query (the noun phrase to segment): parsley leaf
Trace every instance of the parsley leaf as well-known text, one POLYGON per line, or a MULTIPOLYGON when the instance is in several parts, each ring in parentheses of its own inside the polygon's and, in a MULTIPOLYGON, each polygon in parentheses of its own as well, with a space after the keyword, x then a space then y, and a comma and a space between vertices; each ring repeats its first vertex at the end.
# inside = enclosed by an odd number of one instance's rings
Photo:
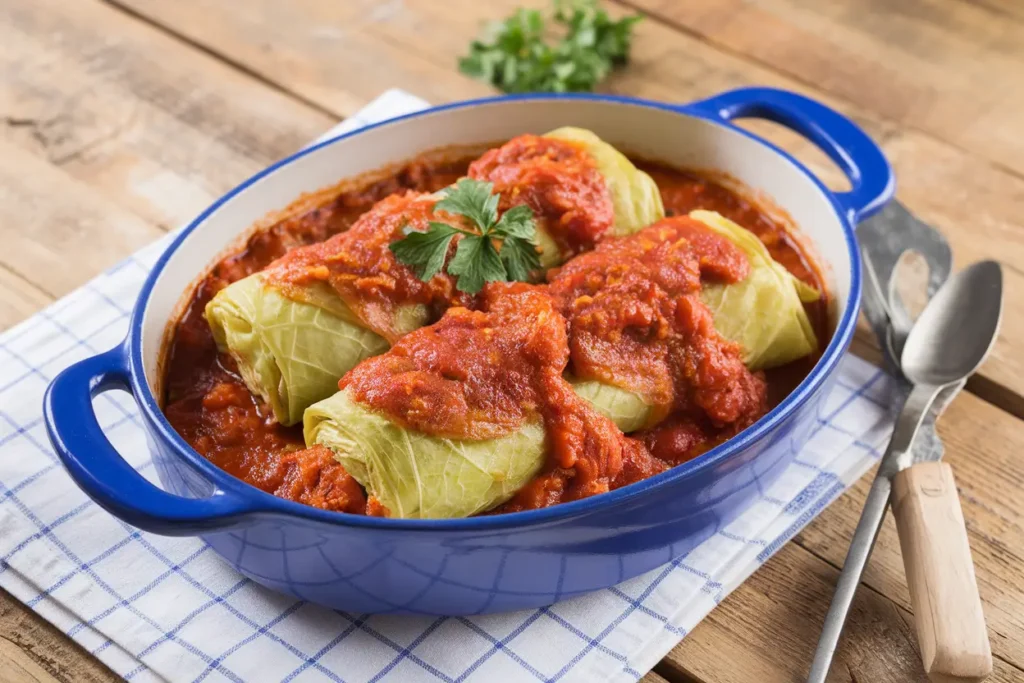
POLYGON ((527 205, 518 205, 511 208, 503 214, 500 220, 494 227, 495 231, 507 237, 521 238, 527 240, 535 239, 536 230, 532 211, 527 205))
POLYGON ((491 239, 483 236, 465 236, 459 241, 456 253, 448 267, 448 273, 458 276, 457 289, 472 294, 478 293, 487 281, 502 281, 507 278, 505 267, 491 239))
POLYGON ((503 21, 489 24, 480 39, 471 43, 468 55, 459 60, 459 70, 473 78, 487 82, 507 93, 530 92, 565 92, 590 91, 614 69, 627 63, 632 40, 633 27, 643 17, 634 14, 615 21, 599 5, 597 0, 555 0, 552 19, 564 35, 552 46, 545 38, 546 21, 539 11, 521 9, 503 21))
POLYGON ((455 254, 447 266, 447 273, 457 277, 456 286, 460 291, 476 294, 487 281, 528 281, 532 272, 541 267, 536 244, 536 226, 532 210, 527 205, 518 205, 506 210, 499 220, 498 215, 499 194, 493 194, 493 183, 464 178, 443 192, 445 196, 434 205, 434 210, 442 210, 467 219, 463 224, 466 229, 434 221, 430 222, 426 232, 408 231, 405 237, 389 245, 397 260, 411 267, 420 279, 426 281, 444 269, 450 243, 456 235, 460 235, 455 254))
POLYGON ((504 266, 509 280, 514 281, 529 281, 530 273, 540 267, 539 255, 534 244, 528 240, 517 237, 509 237, 504 240, 499 255, 504 266))
POLYGON ((411 266, 419 279, 427 282, 442 269, 451 240, 458 231, 447 224, 436 222, 430 222, 428 232, 410 231, 406 237, 389 245, 389 249, 395 254, 396 259, 411 266))
POLYGON ((497 219, 497 207, 500 195, 493 194, 493 183, 466 178, 461 178, 453 188, 448 188, 443 191, 444 197, 435 204, 435 210, 442 210, 453 214, 465 216, 474 222, 480 229, 482 234, 486 234, 495 223, 497 219))

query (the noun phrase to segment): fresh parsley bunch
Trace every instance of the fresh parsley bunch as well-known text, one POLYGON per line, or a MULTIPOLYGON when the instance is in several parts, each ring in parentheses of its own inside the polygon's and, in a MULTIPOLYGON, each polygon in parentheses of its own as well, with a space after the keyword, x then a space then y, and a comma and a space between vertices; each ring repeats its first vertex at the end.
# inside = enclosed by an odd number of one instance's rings
POLYGON ((531 272, 540 267, 536 243, 536 227, 532 211, 528 206, 520 205, 510 208, 499 219, 497 210, 500 194, 493 194, 493 184, 463 177, 455 186, 446 190, 444 198, 435 204, 435 209, 466 217, 472 228, 468 230, 433 221, 429 222, 427 232, 409 230, 406 237, 388 246, 398 261, 410 266, 421 280, 427 281, 443 270, 450 243, 456 234, 463 235, 447 268, 447 273, 457 277, 456 287, 461 291, 476 294, 487 281, 528 281, 531 272))
POLYGON ((474 78, 488 82, 506 93, 537 92, 589 92, 616 67, 626 64, 629 56, 633 26, 643 17, 634 14, 615 21, 598 5, 597 0, 578 0, 571 2, 556 0, 552 17, 565 35, 552 46, 544 38, 546 21, 539 10, 520 9, 505 21, 490 23, 481 39, 471 43, 469 55, 459 60, 459 70, 474 78))

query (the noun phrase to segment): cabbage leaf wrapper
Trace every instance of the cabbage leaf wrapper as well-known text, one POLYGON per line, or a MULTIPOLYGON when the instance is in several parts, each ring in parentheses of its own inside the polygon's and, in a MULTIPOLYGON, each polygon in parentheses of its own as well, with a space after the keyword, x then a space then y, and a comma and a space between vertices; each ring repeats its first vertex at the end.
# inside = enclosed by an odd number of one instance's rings
POLYGON ((217 293, 206 306, 205 314, 218 347, 232 356, 248 389, 271 407, 277 421, 286 426, 300 422, 304 410, 313 403, 336 392, 338 379, 364 358, 387 351, 391 341, 429 322, 429 303, 446 290, 441 276, 423 284, 396 262, 387 247, 406 221, 424 229, 433 216, 434 195, 413 193, 403 196, 392 196, 376 204, 345 233, 337 234, 328 241, 295 249, 261 271, 233 283, 217 293), (336 287, 327 263, 357 256, 370 261, 370 265, 340 273, 346 279, 336 287), (388 273, 405 272, 405 280, 390 279, 396 288, 408 284, 399 294, 384 297, 370 287, 388 273))
POLYGON ((604 179, 611 197, 614 215, 614 220, 611 233, 614 237, 632 234, 664 218, 665 212, 660 191, 652 177, 639 169, 619 150, 589 130, 573 127, 562 127, 549 132, 544 136, 579 144, 594 160, 598 170, 604 179))
POLYGON ((409 429, 353 400, 348 391, 341 391, 305 410, 304 435, 307 446, 322 445, 329 447, 346 470, 396 518, 462 518, 485 511, 509 499, 539 473, 545 461, 545 430, 539 421, 528 422, 508 435, 485 440, 455 439, 436 436, 409 429))
POLYGON ((656 424, 659 417, 657 408, 640 393, 602 381, 594 380, 582 380, 569 376, 568 379, 576 394, 588 402, 601 414, 608 418, 624 433, 631 433, 656 424))
MULTIPOLYGON (((271 407, 278 422, 287 426, 301 421, 303 412, 309 405, 336 391, 338 379, 363 359, 386 351, 389 347, 387 340, 364 327, 327 286, 309 287, 307 301, 301 302, 288 298, 259 272, 232 283, 207 304, 206 316, 219 348, 229 350, 247 387, 271 407)), ((427 322, 425 307, 409 306, 401 312, 410 330, 427 322)))
POLYGON ((772 258, 767 248, 755 234, 715 212, 698 210, 688 214, 730 240, 743 250, 751 264, 750 274, 740 282, 729 284, 705 283, 700 296, 714 316, 715 327, 723 337, 742 346, 744 363, 751 369, 765 369, 780 366, 811 354, 818 349, 818 342, 812 325, 803 304, 818 301, 821 295, 817 289, 803 282, 772 258))
MULTIPOLYGON (((381 502, 393 517, 442 518, 468 517, 490 509, 508 500, 542 470, 546 455, 544 425, 538 421, 529 422, 508 435, 485 440, 444 438, 405 428, 387 417, 356 402, 346 390, 307 408, 304 418, 304 437, 307 447, 322 445, 329 447, 346 470, 381 502)), ((633 392, 595 382, 573 384, 573 389, 599 413, 608 417, 620 428, 636 425, 629 431, 640 428, 652 408, 633 392)))

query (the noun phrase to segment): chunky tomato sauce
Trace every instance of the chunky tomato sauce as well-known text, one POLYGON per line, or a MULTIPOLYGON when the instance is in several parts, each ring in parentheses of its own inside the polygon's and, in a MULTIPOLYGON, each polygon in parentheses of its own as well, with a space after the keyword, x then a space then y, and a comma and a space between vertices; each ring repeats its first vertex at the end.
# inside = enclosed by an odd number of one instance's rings
POLYGON ((565 141, 533 135, 522 135, 497 148, 490 150, 469 166, 468 175, 473 178, 493 182, 495 191, 502 193, 499 208, 503 211, 520 204, 528 205, 567 258, 591 248, 612 227, 614 219, 612 199, 605 180, 599 173, 593 160, 579 145, 565 141))
POLYGON ((427 281, 420 280, 413 271, 400 263, 388 247, 393 242, 403 238, 406 230, 427 231, 431 221, 461 226, 458 217, 434 210, 436 199, 429 193, 408 192, 390 196, 374 205, 347 230, 324 241, 294 249, 270 265, 265 271, 267 280, 282 286, 283 291, 294 290, 300 300, 302 288, 319 282, 331 287, 368 328, 393 343, 403 334, 396 326, 398 308, 419 303, 438 313, 455 304, 469 305, 472 298, 456 290, 454 277, 442 272, 427 281))
MULTIPOLYGON (((546 221, 557 220, 554 239, 568 255, 591 250, 611 224, 611 203, 571 144, 547 146, 524 135, 524 141, 488 152, 470 168, 470 160, 420 159, 365 187, 341 190, 320 205, 299 212, 253 235, 239 253, 223 260, 197 287, 173 335, 165 364, 165 412, 172 425, 195 449, 224 470, 265 491, 320 508, 356 513, 383 513, 323 447, 304 449, 300 425, 284 428, 245 387, 231 358, 218 352, 202 310, 219 289, 274 262, 280 284, 321 278, 358 308, 364 318, 380 321, 376 330, 397 343, 389 353, 362 363, 342 381, 360 392, 359 400, 428 432, 484 438, 506 432, 527 419, 544 419, 549 437, 549 466, 497 512, 536 508, 594 494, 636 481, 693 457, 739 432, 792 390, 816 362, 816 356, 767 373, 749 373, 738 359, 738 350, 717 336, 698 296, 700 277, 728 281, 742 278, 748 265, 739 250, 684 218, 669 219, 640 233, 635 241, 608 242, 549 275, 549 285, 489 285, 475 301, 455 293, 444 275, 427 284, 406 276, 385 247, 400 226, 362 215, 391 194, 406 193, 390 200, 426 220, 431 204, 415 193, 435 192, 467 173, 493 181, 499 189, 529 174, 538 190, 520 196, 546 221), (573 393, 561 374, 567 368, 581 377, 605 380, 643 395, 667 418, 654 427, 626 437, 573 393), (398 339, 389 328, 396 292, 433 308, 433 320, 447 307, 442 323, 398 339), (449 391, 445 384, 469 376, 491 378, 482 394, 449 391), (577 214, 565 210, 567 192, 592 197, 594 211, 577 214), (497 365, 492 365, 495 319, 504 317, 500 327, 510 338, 497 365), (328 251, 348 257, 321 269, 328 251), (490 292, 500 289, 508 296, 506 306, 490 292)), ((717 211, 753 231, 791 272, 824 292, 815 268, 784 228, 756 205, 711 179, 654 165, 644 165, 661 189, 668 216, 683 216, 695 207, 717 211)), ((821 339, 827 339, 825 298, 807 308, 821 339)))
MULTIPOLYGON (((696 209, 713 210, 748 229, 759 237, 775 260, 782 264, 794 275, 823 293, 820 300, 805 306, 819 341, 829 339, 831 334, 824 286, 820 275, 809 255, 804 251, 791 233, 769 213, 749 198, 730 189, 724 184, 713 178, 652 163, 640 162, 639 166, 651 175, 660 189, 667 215, 685 215, 696 209)), ((769 404, 775 405, 788 395, 812 369, 821 354, 816 353, 782 367, 768 370, 769 404)))
POLYGON ((667 218, 631 236, 605 242, 548 275, 550 287, 569 323, 572 372, 577 378, 598 380, 642 395, 654 408, 653 428, 638 435, 656 458, 672 465, 699 454, 703 442, 679 450, 679 438, 665 439, 660 422, 671 414, 677 418, 666 428, 676 430, 680 421, 693 426, 697 436, 711 436, 718 430, 738 431, 765 413, 766 385, 762 374, 753 374, 743 365, 740 346, 721 338, 714 327, 711 313, 699 298, 702 281, 734 283, 748 276, 750 266, 744 253, 732 243, 689 217, 667 218))

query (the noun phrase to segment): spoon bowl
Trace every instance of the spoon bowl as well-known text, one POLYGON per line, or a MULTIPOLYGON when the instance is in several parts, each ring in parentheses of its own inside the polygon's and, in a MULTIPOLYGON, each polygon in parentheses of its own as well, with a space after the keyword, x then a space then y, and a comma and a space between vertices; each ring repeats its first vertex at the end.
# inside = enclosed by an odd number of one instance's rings
POLYGON ((941 386, 959 381, 974 373, 983 361, 996 339, 1002 311, 1002 290, 1003 280, 1001 268, 996 261, 981 261, 956 274, 941 288, 916 321, 905 343, 901 359, 902 370, 907 379, 915 385, 941 386))

